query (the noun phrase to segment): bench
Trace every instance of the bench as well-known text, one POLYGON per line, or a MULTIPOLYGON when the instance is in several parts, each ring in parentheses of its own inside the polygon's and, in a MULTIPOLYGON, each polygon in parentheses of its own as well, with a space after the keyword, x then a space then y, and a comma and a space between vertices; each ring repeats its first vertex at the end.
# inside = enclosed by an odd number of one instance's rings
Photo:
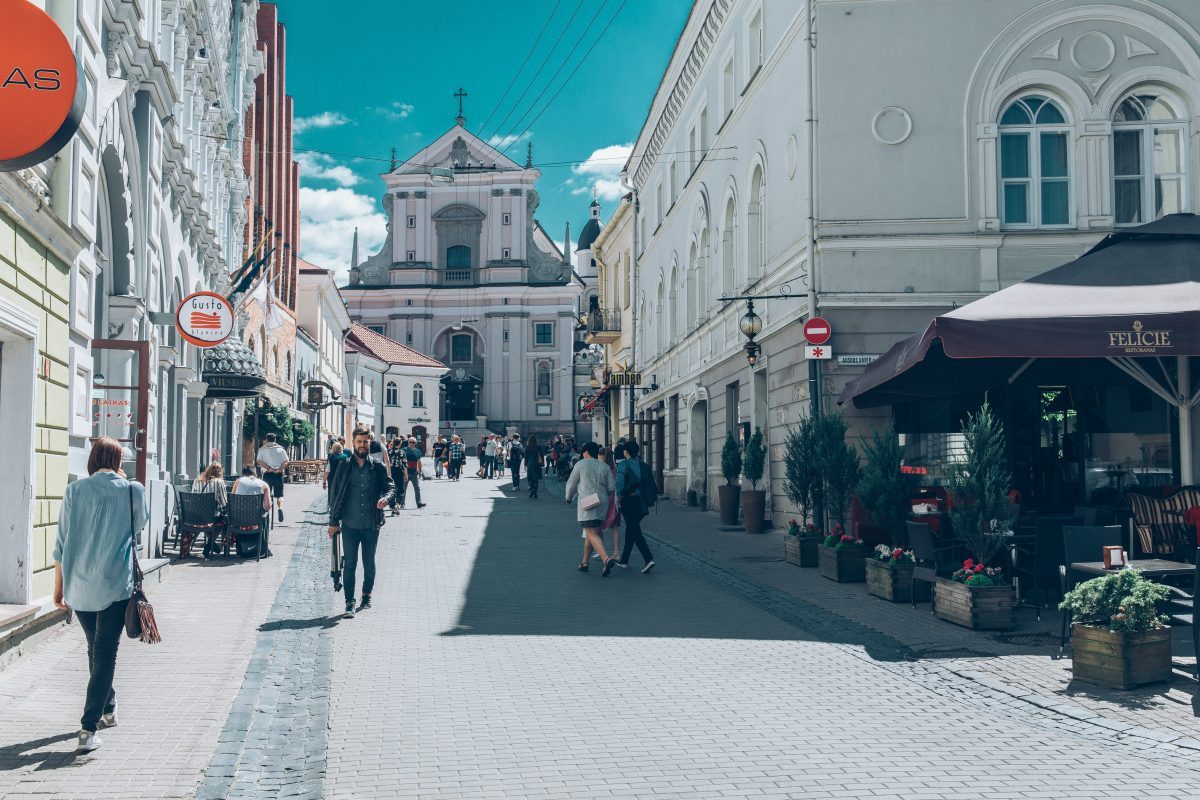
POLYGON ((1130 489, 1125 496, 1130 509, 1142 552, 1147 555, 1166 555, 1192 554, 1197 546, 1194 529, 1186 524, 1185 515, 1189 508, 1200 507, 1200 486, 1185 486, 1165 494, 1148 490, 1130 489))

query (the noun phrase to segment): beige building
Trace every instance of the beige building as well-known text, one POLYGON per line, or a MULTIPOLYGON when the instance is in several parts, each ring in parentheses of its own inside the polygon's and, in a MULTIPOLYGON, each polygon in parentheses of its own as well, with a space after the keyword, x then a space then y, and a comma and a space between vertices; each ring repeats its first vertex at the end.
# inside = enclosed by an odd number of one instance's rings
POLYGON ((597 413, 604 413, 610 442, 631 434, 630 419, 630 397, 637 387, 621 386, 621 379, 613 376, 635 370, 633 338, 634 324, 631 286, 633 243, 633 202, 627 195, 619 203, 608 223, 592 244, 597 273, 599 305, 588 310, 585 320, 587 328, 587 343, 603 345, 605 351, 605 369, 609 379, 605 397, 597 406, 597 413))

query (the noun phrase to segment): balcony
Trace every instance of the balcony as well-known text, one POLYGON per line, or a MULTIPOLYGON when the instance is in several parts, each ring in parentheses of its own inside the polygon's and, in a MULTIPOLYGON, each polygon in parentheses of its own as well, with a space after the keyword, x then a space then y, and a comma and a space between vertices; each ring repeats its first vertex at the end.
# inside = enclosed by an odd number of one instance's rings
POLYGON ((440 270, 440 285, 472 285, 475 281, 474 270, 469 268, 456 268, 440 270))
POLYGON ((616 342, 620 338, 621 330, 621 312, 616 310, 597 309, 593 308, 587 314, 587 328, 586 341, 590 344, 608 344, 616 342))

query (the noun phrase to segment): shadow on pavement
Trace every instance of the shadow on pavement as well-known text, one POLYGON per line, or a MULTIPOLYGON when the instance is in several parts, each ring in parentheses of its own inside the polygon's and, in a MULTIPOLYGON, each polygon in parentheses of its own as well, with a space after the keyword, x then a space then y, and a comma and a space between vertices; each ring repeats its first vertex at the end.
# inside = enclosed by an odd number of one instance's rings
POLYGON ((36 770, 56 769, 73 766, 77 763, 77 751, 54 750, 37 752, 25 752, 50 745, 75 739, 76 733, 65 733, 58 735, 0 747, 0 771, 10 771, 37 764, 36 770))
POLYGON ((341 615, 336 616, 324 616, 307 619, 285 619, 265 622, 257 628, 261 632, 283 630, 300 630, 316 628, 327 629, 336 627, 341 615))

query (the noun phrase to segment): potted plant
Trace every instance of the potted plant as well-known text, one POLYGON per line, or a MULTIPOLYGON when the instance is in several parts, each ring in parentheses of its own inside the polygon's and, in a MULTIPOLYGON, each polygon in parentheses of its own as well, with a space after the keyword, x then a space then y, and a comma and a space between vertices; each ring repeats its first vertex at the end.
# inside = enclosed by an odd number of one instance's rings
POLYGON ((1071 614, 1074 620, 1071 631, 1073 677, 1122 690, 1171 679, 1171 630, 1165 624, 1166 618, 1158 613, 1157 606, 1168 597, 1170 589, 1145 578, 1134 569, 1124 569, 1111 574, 1082 582, 1064 596, 1060 609, 1071 614))
MULTIPOLYGON (((814 440, 815 418, 810 416, 802 419, 796 427, 790 430, 784 448, 784 466, 785 470, 784 491, 786 496, 800 511, 797 539, 801 539, 793 545, 801 551, 799 566, 817 566, 817 546, 823 537, 812 521, 812 514, 821 485, 821 476, 814 440)), ((785 538, 785 559, 787 555, 788 540, 785 538)))
POLYGON ((839 582, 865 582, 865 570, 866 548, 860 540, 846 534, 840 524, 835 524, 823 543, 818 548, 819 574, 823 577, 839 582))
POLYGON ((733 484, 742 471, 742 456, 741 451, 732 433, 728 432, 722 452, 722 475, 727 483, 718 487, 721 521, 723 525, 732 526, 738 525, 738 488, 733 484))
POLYGON ((802 527, 796 519, 790 519, 784 538, 785 550, 785 561, 801 567, 817 567, 819 562, 818 551, 818 545, 824 541, 818 530, 811 524, 802 527))
MULTIPOLYGON (((865 562, 868 593, 892 602, 903 603, 912 602, 913 587, 912 575, 915 562, 915 556, 912 550, 900 546, 877 545, 865 562)), ((916 585, 917 601, 928 600, 928 584, 923 582, 916 585)))
POLYGON ((839 412, 818 416, 814 424, 813 444, 821 480, 820 497, 823 501, 825 514, 844 527, 846 511, 860 479, 861 472, 858 455, 855 449, 845 441, 847 424, 839 412))
POLYGON ((890 419, 882 435, 876 433, 864 447, 865 457, 857 494, 870 519, 887 532, 894 548, 907 543, 906 524, 911 507, 910 502, 914 481, 913 477, 901 472, 902 455, 894 425, 890 419))
POLYGON ((978 413, 968 416, 962 427, 964 439, 964 459, 950 470, 949 481, 955 501, 949 513, 954 530, 961 537, 972 557, 949 579, 938 577, 934 591, 934 611, 939 617, 973 629, 1008 630, 1014 626, 1014 593, 999 567, 990 566, 1004 546, 1012 521, 1008 496, 1010 480, 1005 467, 1004 431, 986 399, 978 413))
POLYGON ((744 478, 750 481, 751 489, 747 491, 744 487, 741 496, 743 523, 748 533, 756 534, 762 532, 764 527, 765 499, 766 491, 757 489, 757 483, 763 478, 766 454, 761 428, 756 427, 746 446, 742 471, 744 478))

